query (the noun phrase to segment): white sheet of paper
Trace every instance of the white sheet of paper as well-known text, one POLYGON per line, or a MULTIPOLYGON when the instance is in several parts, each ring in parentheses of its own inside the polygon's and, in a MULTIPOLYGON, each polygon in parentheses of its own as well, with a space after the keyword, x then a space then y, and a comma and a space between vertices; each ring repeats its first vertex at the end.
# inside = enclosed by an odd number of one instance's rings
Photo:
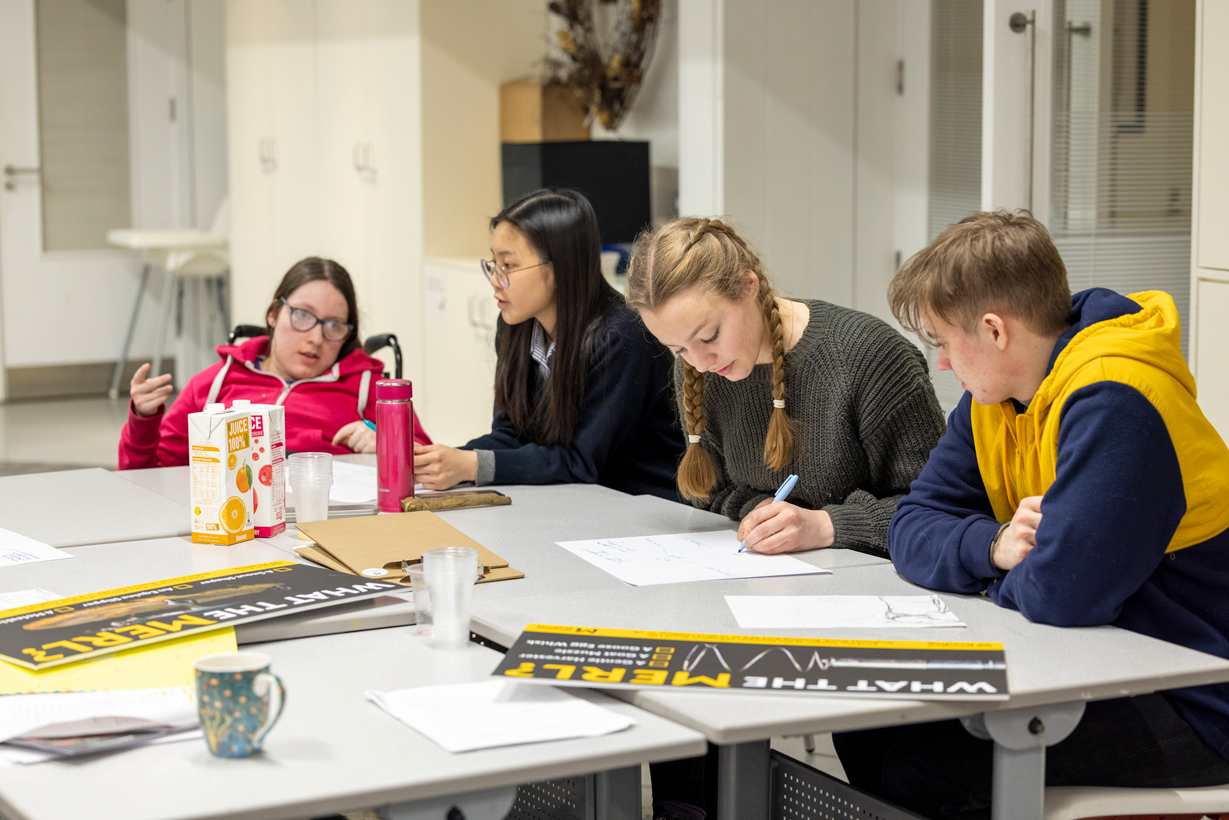
POLYGON ((776 629, 895 628, 961 627, 965 626, 938 595, 906 596, 740 596, 726 595, 725 599, 741 628, 776 629))
POLYGON ((560 542, 559 546, 628 583, 635 586, 724 579, 816 574, 831 574, 828 570, 813 566, 788 555, 764 555, 750 551, 739 553, 739 543, 735 531, 724 530, 711 532, 560 542))
POLYGON ((176 727, 198 724, 194 687, 178 687, 90 692, 14 695, 0 698, 0 741, 24 736, 53 738, 96 734, 150 727, 176 727))
POLYGON ((0 528, 0 566, 51 560, 66 559, 76 557, 71 554, 25 536, 0 528))
POLYGON ((64 596, 39 588, 4 593, 0 593, 0 611, 56 600, 64 596))
POLYGON ((454 753, 489 748, 582 737, 597 737, 626 729, 635 723, 634 719, 601 707, 554 687, 503 680, 492 680, 472 683, 421 687, 390 692, 366 691, 365 695, 396 718, 448 751, 454 753))

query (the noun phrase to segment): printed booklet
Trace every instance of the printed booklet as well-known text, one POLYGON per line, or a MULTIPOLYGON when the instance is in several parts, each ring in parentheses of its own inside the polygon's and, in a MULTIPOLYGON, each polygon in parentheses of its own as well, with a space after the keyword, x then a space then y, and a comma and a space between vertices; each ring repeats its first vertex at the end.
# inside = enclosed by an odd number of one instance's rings
POLYGON ((1000 700, 1008 697, 1004 652, 1001 643, 831 640, 822 639, 676 633, 529 624, 492 675, 559 685, 614 688, 681 688, 706 690, 938 700, 1000 700))
POLYGON ((0 659, 31 669, 38 670, 193 633, 216 629, 392 592, 404 592, 404 587, 390 582, 365 579, 327 569, 288 561, 275 561, 120 588, 0 611, 0 659))

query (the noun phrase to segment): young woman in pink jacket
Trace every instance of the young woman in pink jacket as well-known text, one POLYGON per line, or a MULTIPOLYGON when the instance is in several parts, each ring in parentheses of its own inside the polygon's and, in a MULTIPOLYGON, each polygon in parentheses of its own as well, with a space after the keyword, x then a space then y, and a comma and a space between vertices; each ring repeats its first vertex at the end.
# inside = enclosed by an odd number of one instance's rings
MULTIPOLYGON (((170 374, 148 378, 149 364, 141 366, 132 378, 129 417, 120 437, 119 470, 188 464, 187 416, 214 401, 229 405, 236 399, 284 406, 288 452, 374 453, 376 435, 363 421, 374 418, 375 380, 382 378, 383 364, 362 351, 354 286, 347 271, 334 261, 311 256, 295 264, 284 276, 267 311, 268 335, 216 348, 222 360, 193 377, 168 410, 164 404, 173 391, 170 374)), ((414 417, 415 442, 423 445, 432 442, 414 417)))

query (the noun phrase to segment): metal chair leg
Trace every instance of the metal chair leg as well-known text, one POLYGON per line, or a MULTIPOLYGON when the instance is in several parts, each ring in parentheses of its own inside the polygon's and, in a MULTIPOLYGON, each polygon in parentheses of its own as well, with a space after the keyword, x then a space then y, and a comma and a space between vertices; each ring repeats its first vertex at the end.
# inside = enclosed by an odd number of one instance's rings
POLYGON ((134 306, 124 345, 119 359, 116 364, 108 391, 109 398, 117 400, 124 369, 125 369, 143 297, 149 276, 150 267, 147 263, 143 268, 134 306))
POLYGON ((167 271, 164 277, 163 300, 163 314, 156 339, 153 361, 150 376, 161 375, 161 367, 167 332, 171 317, 176 307, 177 299, 176 277, 174 273, 167 271))
POLYGON ((814 754, 815 750, 815 739, 813 734, 805 734, 803 737, 804 750, 809 754, 814 754))

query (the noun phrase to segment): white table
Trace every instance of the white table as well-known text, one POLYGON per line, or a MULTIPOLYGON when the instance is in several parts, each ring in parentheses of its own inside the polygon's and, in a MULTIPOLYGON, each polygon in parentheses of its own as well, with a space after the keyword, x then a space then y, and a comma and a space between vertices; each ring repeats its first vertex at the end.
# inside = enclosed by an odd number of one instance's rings
POLYGON ((47 473, 0 477, 0 528, 7 529, 57 547, 158 538, 188 534, 192 525, 187 496, 177 501, 123 479, 121 474, 97 468, 47 473))
POLYGON ((1035 624, 981 596, 942 595, 952 609, 969 627, 962 629, 741 630, 722 597, 727 594, 837 594, 908 595, 926 592, 902 579, 889 564, 842 568, 829 575, 622 588, 595 596, 580 591, 495 600, 476 594, 473 631, 500 645, 509 646, 527 623, 535 622, 615 628, 730 634, 757 634, 873 640, 937 640, 1002 642, 1007 656, 1010 700, 996 704, 725 693, 646 690, 618 693, 632 703, 702 732, 720 748, 720 818, 766 818, 769 739, 775 736, 840 731, 987 714, 986 722, 1020 749, 996 743, 996 776, 1015 788, 995 788, 995 817, 1040 817, 1044 778, 1044 748, 1067 737, 1058 727, 1066 721, 1073 728, 1088 701, 1229 680, 1229 661, 1112 627, 1068 629, 1035 624), (1025 729, 1035 715, 1052 728, 1034 736, 1025 729))
POLYGON ((455 796, 476 792, 509 796, 515 784, 598 772, 598 788, 613 799, 597 816, 624 819, 640 817, 639 764, 703 754, 706 745, 701 734, 599 693, 579 692, 584 698, 636 719, 635 727, 607 736, 449 754, 363 698, 365 688, 387 691, 416 686, 487 679, 501 656, 477 645, 452 651, 430 649, 404 629, 388 629, 283 642, 255 647, 273 657, 272 669, 286 681, 287 697, 283 718, 268 736, 264 755, 244 761, 213 758, 201 740, 142 748, 78 763, 49 762, 0 770, 0 813, 8 820, 59 820, 88 817, 103 820, 275 820, 394 805, 402 816, 443 797, 435 817, 443 818, 455 796))

